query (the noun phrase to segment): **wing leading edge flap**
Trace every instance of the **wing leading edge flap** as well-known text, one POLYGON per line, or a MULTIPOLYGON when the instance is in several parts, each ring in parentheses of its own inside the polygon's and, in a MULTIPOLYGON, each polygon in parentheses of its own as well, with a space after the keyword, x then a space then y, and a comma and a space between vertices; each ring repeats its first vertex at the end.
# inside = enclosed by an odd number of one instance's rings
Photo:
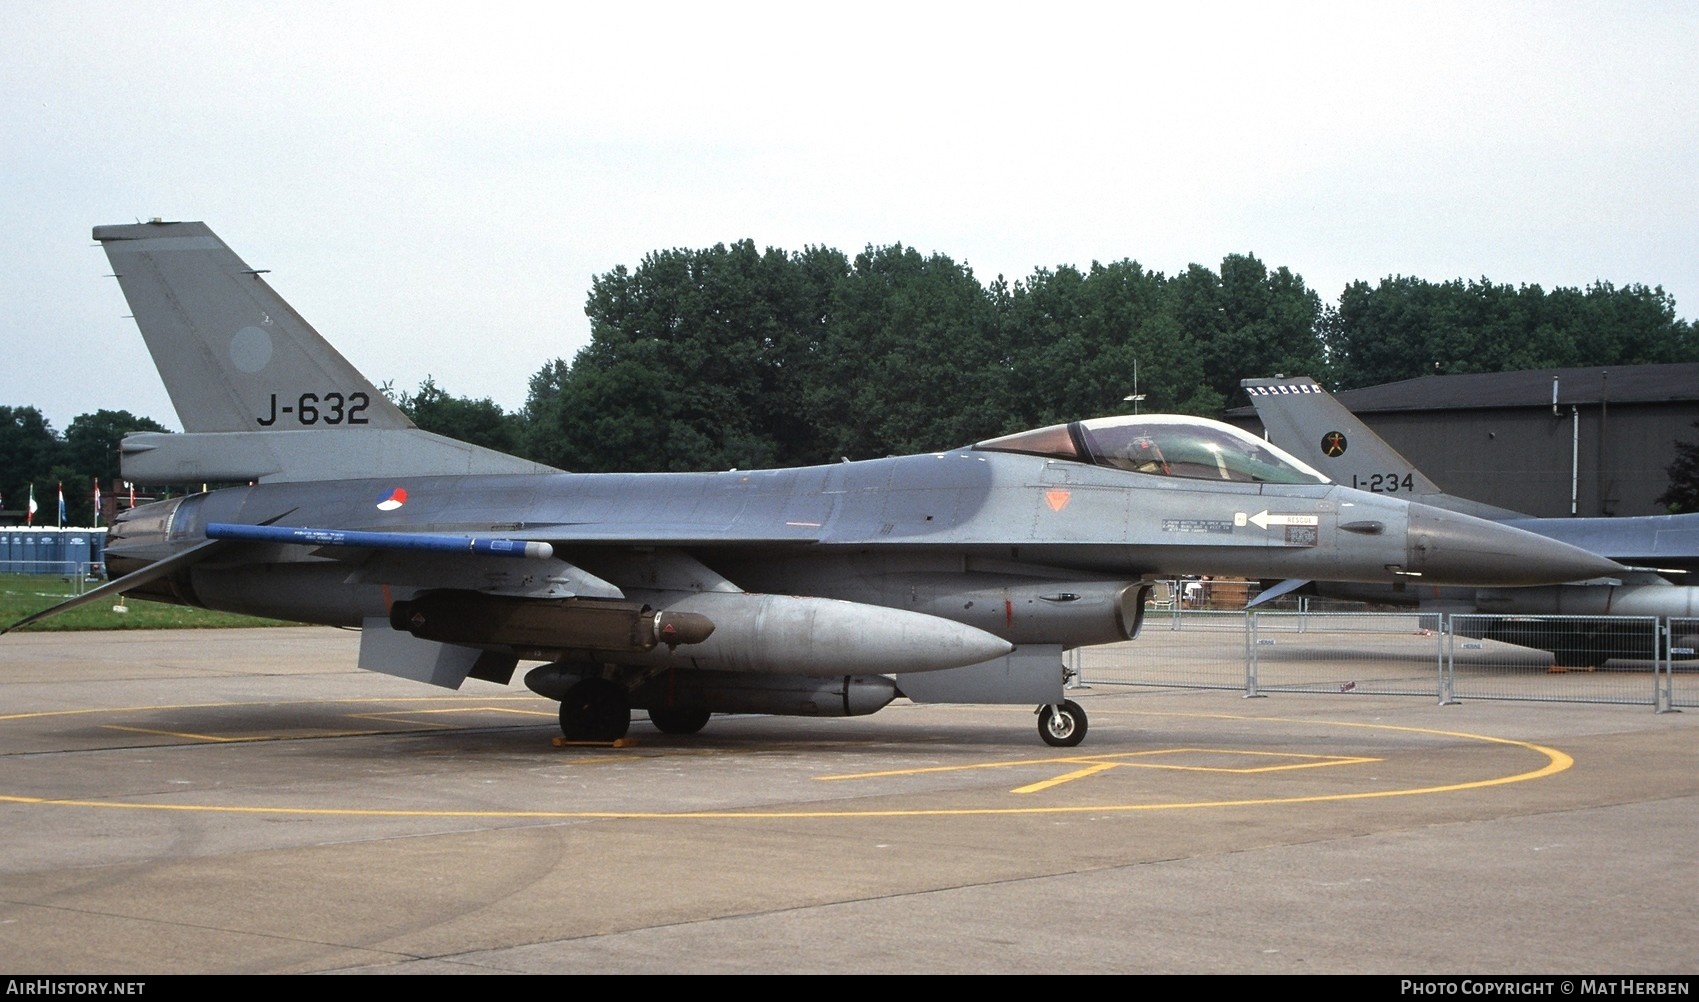
POLYGON ((381 532, 319 528, 223 523, 208 523, 206 533, 208 539, 237 539, 286 544, 463 553, 534 559, 547 559, 553 556, 553 546, 544 542, 442 533, 381 532))

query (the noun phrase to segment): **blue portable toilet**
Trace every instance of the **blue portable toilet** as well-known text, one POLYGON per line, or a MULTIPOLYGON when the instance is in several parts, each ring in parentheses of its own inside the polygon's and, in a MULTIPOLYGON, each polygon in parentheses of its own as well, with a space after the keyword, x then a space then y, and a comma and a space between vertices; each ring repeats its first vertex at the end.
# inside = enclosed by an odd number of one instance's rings
POLYGON ((37 574, 57 575, 64 573, 64 534, 54 529, 46 529, 41 531, 37 544, 37 574))
POLYGON ((90 560, 91 547, 88 530, 70 530, 60 534, 62 548, 61 552, 62 568, 61 573, 68 575, 86 575, 90 560))

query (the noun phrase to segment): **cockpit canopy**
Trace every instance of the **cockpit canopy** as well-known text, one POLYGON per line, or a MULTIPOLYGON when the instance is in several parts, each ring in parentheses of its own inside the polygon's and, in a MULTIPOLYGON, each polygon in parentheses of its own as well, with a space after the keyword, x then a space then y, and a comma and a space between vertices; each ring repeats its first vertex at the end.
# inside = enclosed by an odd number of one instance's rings
POLYGON ((1234 426, 1203 418, 1175 415, 1138 415, 1095 418, 1023 432, 975 444, 974 449, 1029 454, 1143 473, 1200 480, 1292 484, 1329 483, 1324 475, 1270 444, 1234 426))

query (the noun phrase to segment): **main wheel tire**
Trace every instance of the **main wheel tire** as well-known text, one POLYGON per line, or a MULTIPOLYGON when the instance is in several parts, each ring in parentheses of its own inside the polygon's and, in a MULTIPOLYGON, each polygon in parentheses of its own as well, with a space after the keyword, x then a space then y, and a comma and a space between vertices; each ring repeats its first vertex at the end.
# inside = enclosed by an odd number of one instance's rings
POLYGON ((1087 717, 1079 705, 1069 699, 1059 704, 1041 706, 1038 712, 1038 729, 1042 739, 1049 745, 1056 747, 1073 747, 1082 743, 1087 731, 1087 717))
POLYGON ((656 728, 666 734, 679 735, 688 735, 697 733, 702 730, 710 718, 711 712, 705 709, 685 707, 659 707, 648 710, 649 718, 656 728))
POLYGON ((630 725, 629 696, 624 687, 606 679, 591 678, 580 681, 569 688, 560 704, 560 725, 563 736, 569 741, 612 742, 625 737, 630 725))

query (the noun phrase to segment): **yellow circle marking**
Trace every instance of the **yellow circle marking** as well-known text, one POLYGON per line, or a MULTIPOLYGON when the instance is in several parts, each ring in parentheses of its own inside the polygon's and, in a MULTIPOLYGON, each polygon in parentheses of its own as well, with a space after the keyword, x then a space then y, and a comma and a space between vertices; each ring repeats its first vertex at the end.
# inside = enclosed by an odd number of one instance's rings
MULTIPOLYGON (((1300 718, 1256 717, 1225 714, 1138 712, 1133 715, 1317 725, 1454 738, 1528 750, 1544 757, 1547 763, 1538 769, 1499 777, 1423 787, 1307 796, 1208 800, 1145 804, 1108 804, 1033 806, 1002 808, 940 808, 934 809, 639 812, 635 811, 528 811, 324 808, 195 804, 154 804, 0 795, 0 803, 134 810, 320 816, 541 819, 744 819, 917 818, 976 816, 1129 813, 1170 810, 1322 803, 1439 794, 1481 789, 1546 778, 1572 768, 1575 760, 1557 749, 1518 740, 1464 732, 1403 726, 1300 718)), ((1102 764, 1109 755, 1013 760, 995 764, 1005 767, 1039 765, 1059 761, 1102 764)), ((9 715, 0 720, 36 716, 104 712, 112 710, 77 710, 9 715)), ((310 702, 396 702, 382 699, 351 699, 310 702)), ((196 706, 279 705, 259 702, 251 704, 200 704, 196 706)), ((900 775, 903 769, 861 776, 900 775)), ((914 774, 939 770, 930 767, 907 771, 914 774)), ((994 767, 979 765, 958 767, 964 769, 994 767)), ((822 779, 862 778, 843 776, 822 779)))

